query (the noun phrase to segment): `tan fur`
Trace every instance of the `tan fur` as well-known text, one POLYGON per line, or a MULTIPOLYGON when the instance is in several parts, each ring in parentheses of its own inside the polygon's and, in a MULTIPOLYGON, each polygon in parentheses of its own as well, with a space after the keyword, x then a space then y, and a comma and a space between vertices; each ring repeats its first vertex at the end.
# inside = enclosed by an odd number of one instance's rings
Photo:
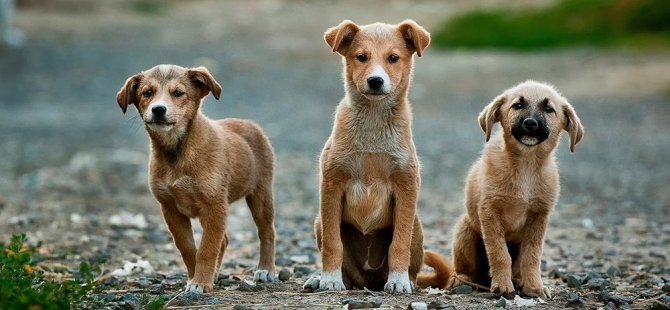
MULTIPOLYGON (((346 97, 337 106, 332 134, 326 143, 320 158, 320 210, 315 226, 318 247, 321 253, 324 273, 342 271, 344 284, 348 289, 359 288, 382 289, 390 272, 408 272, 413 283, 423 261, 422 232, 416 209, 420 185, 419 164, 412 138, 410 105, 407 95, 412 73, 414 52, 420 55, 431 39, 429 34, 414 22, 409 20, 396 25, 378 23, 364 26, 345 20, 341 24, 326 31, 324 38, 333 51, 343 56, 346 97), (388 76, 389 89, 385 95, 370 95, 366 89, 368 76, 381 67, 388 76), (393 53, 400 59, 392 64, 388 59, 393 53), (361 54, 368 56, 366 62, 356 59, 361 54)), ((396 292, 388 284, 386 290, 396 292)))
POLYGON ((509 89, 495 99, 480 113, 479 122, 488 142, 494 123, 500 122, 502 130, 486 144, 482 156, 472 167, 467 178, 465 193, 466 214, 461 217, 454 231, 453 248, 454 267, 459 279, 490 286, 492 292, 507 295, 515 291, 514 284, 522 288, 524 294, 546 298, 549 294, 540 277, 540 263, 549 214, 557 202, 559 193, 559 177, 554 154, 562 130, 569 131, 571 151, 583 136, 583 128, 570 103, 549 85, 528 81, 509 89), (528 146, 518 141, 512 134, 513 126, 531 112, 540 115, 549 130, 548 139, 534 146, 528 146), (512 104, 525 101, 525 108, 521 110, 513 109, 512 104), (552 108, 553 112, 547 112, 545 106, 552 108))
POLYGON ((246 199, 258 229, 260 241, 260 255, 259 268, 274 274, 275 239, 273 193, 273 151, 268 139, 259 126, 250 121, 237 119, 211 120, 201 112, 200 106, 204 97, 211 91, 218 100, 222 88, 204 67, 189 69, 173 65, 160 65, 129 78, 117 94, 117 102, 124 112, 129 104, 134 104, 145 122, 151 143, 149 181, 152 192, 160 204, 164 218, 188 271, 189 283, 211 290, 228 242, 226 234, 226 221, 229 204, 242 198, 246 199), (167 122, 174 122, 170 127, 153 124, 148 106, 161 100, 168 106, 167 122), (198 217, 203 228, 203 237, 198 249, 195 244, 190 219, 198 217), (144 95, 151 90, 151 96, 144 95), (177 91, 184 93, 178 96, 177 91))

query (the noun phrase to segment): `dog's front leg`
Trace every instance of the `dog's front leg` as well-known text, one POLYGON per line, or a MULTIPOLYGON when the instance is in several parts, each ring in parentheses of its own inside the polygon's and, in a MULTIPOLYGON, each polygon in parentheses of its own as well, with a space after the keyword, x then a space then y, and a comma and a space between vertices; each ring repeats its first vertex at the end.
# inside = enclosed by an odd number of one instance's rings
MULTIPOLYGON (((225 222, 228 205, 227 201, 220 202, 210 204, 202 208, 200 212, 200 222, 203 230, 203 234, 201 242, 196 254, 196 263, 195 274, 193 278, 187 286, 186 291, 191 291, 199 293, 213 289, 213 285, 214 277, 217 273, 216 267, 218 258, 222 249, 220 248, 225 237, 225 222)), ((224 198, 228 195, 222 195, 224 198)))
POLYGON ((491 285, 491 292, 506 296, 514 295, 514 288, 512 280, 512 262, 511 257, 507 248, 504 229, 502 225, 500 212, 492 201, 481 204, 478 211, 481 227, 482 237, 490 267, 491 285))
POLYGON ((183 261, 187 268, 188 274, 188 279, 190 280, 194 277, 196 262, 196 249, 190 218, 180 213, 171 201, 161 201, 161 210, 165 221, 171 234, 175 244, 181 255, 183 261))
POLYGON ((524 238, 521 243, 520 248, 520 255, 519 260, 522 290, 524 294, 531 296, 540 297, 545 299, 552 297, 549 291, 542 283, 540 271, 541 258, 543 251, 544 238, 548 219, 548 214, 544 213, 533 213, 528 215, 527 220, 527 225, 525 228, 524 238))
POLYGON ((412 293, 413 289, 412 284, 409 278, 408 270, 410 265, 410 249, 412 241, 412 235, 415 218, 418 194, 420 183, 418 175, 411 172, 399 172, 391 176, 394 202, 393 209, 393 236, 389 251, 389 275, 383 290, 392 293, 412 293))
POLYGON ((346 290, 342 278, 343 246, 340 233, 342 217, 342 198, 344 194, 342 187, 347 181, 343 173, 328 173, 327 169, 323 173, 321 181, 320 204, 321 234, 322 237, 321 252, 323 268, 319 285, 319 289, 326 290, 346 290))

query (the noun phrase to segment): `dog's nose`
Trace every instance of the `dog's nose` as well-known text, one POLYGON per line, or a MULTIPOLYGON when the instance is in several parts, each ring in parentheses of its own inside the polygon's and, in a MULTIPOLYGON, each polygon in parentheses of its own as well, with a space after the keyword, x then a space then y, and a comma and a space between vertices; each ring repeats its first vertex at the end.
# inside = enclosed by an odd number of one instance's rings
POLYGON ((156 117, 162 117, 166 115, 167 109, 165 106, 161 105, 157 105, 153 107, 152 108, 151 110, 155 118, 156 117))
POLYGON ((528 118, 523 121, 523 127, 528 130, 537 130, 539 127, 538 121, 532 118, 528 118))
POLYGON ((382 87, 384 83, 384 79, 378 76, 372 76, 374 77, 369 77, 367 80, 367 82, 370 88, 376 90, 382 87))

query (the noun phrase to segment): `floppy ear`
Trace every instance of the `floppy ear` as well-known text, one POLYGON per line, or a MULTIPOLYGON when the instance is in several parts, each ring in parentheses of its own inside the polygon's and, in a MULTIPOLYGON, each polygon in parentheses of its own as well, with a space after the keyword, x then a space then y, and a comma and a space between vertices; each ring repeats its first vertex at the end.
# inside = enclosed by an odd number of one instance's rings
POLYGON ((569 133, 570 139, 570 151, 574 152, 576 144, 580 142, 584 134, 584 129, 579 118, 570 103, 564 100, 563 111, 566 118, 566 123, 564 129, 569 133))
POLYGON ((202 97, 206 96, 209 91, 211 91, 214 97, 218 100, 222 91, 222 88, 218 82, 214 78, 211 74, 204 66, 201 66, 196 68, 190 68, 188 71, 188 76, 191 81, 198 87, 206 91, 202 97))
POLYGON ((125 83, 123 87, 118 91, 117 96, 117 102, 119 106, 122 110, 125 115, 128 105, 138 103, 137 89, 139 84, 143 77, 143 73, 139 73, 135 75, 128 78, 125 83))
POLYGON ((402 35, 406 42, 407 47, 411 50, 416 52, 420 58, 423 54, 423 50, 429 45, 431 40, 430 35, 424 28, 411 19, 407 19, 400 23, 397 28, 402 35))
POLYGON ((349 20, 344 20, 337 26, 329 28, 324 34, 324 38, 327 44, 332 48, 332 52, 336 52, 344 56, 344 54, 351 44, 355 36, 360 29, 355 23, 349 20))
POLYGON ((500 121, 498 113, 500 108, 507 100, 505 95, 499 95, 480 112, 478 120, 481 128, 485 133, 486 141, 489 142, 492 131, 493 126, 495 123, 500 121))

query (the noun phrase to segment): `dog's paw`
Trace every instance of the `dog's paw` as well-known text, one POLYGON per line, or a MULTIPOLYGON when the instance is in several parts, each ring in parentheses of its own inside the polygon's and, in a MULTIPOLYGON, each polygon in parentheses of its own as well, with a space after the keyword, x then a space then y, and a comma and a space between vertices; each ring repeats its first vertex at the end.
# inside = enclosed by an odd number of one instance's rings
POLYGON ((274 273, 264 269, 259 269, 255 271, 254 276, 254 282, 261 282, 265 283, 270 282, 278 282, 278 280, 275 275, 274 273))
POLYGON ((552 297, 551 293, 547 287, 543 285, 541 285, 537 287, 526 286, 522 289, 522 293, 528 296, 541 298, 545 300, 549 299, 552 297))
POLYGON ((341 291, 346 289, 343 283, 342 278, 342 274, 341 269, 333 272, 322 272, 319 283, 318 289, 321 290, 337 291, 341 291))
POLYGON ((389 272, 388 280, 384 287, 384 291, 391 293, 413 293, 412 283, 410 282, 408 272, 389 272))
POLYGON ((505 281, 502 281, 494 279, 492 279, 491 286, 491 292, 492 292, 498 295, 506 297, 510 297, 515 295, 515 291, 514 286, 510 278, 505 281))
POLYGON ((319 289, 320 283, 321 278, 320 275, 312 275, 307 279, 303 285, 303 289, 311 291, 315 291, 319 289))
MULTIPOLYGON (((185 293, 194 293, 199 295, 204 293, 206 290, 207 285, 197 284, 189 282, 186 286, 185 289, 185 293)), ((212 289, 210 288, 209 288, 210 290, 212 289)))

